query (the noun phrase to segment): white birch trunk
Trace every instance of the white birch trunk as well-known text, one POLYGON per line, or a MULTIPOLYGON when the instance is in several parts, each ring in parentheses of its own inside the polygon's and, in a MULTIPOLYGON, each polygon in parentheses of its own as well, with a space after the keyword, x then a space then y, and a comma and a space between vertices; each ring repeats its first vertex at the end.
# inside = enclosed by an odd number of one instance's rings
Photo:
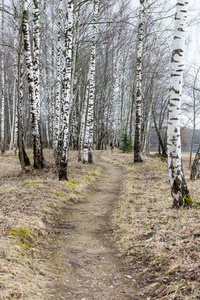
MULTIPOLYGON (((111 100, 111 104, 113 112, 112 116, 113 132, 113 139, 112 144, 113 142, 113 145, 117 138, 117 132, 118 114, 119 106, 118 104, 120 95, 119 92, 119 84, 121 75, 120 72, 120 62, 119 64, 120 56, 120 48, 117 49, 115 65, 113 75, 112 95, 111 100)), ((121 31, 119 36, 118 41, 120 41, 121 31)))
POLYGON ((75 80, 76 66, 77 58, 77 54, 79 45, 80 33, 80 27, 79 23, 80 15, 80 7, 78 11, 78 12, 76 28, 74 33, 75 37, 74 40, 74 44, 75 46, 73 50, 72 61, 72 72, 70 88, 70 112, 73 105, 73 103, 74 88, 75 80))
POLYGON ((17 67, 18 61, 17 49, 18 45, 18 37, 19 39, 18 32, 17 13, 16 6, 14 9, 14 75, 13 94, 13 107, 12 122, 11 135, 10 150, 13 150, 13 155, 16 155, 17 148, 18 132, 18 125, 17 106, 17 95, 16 90, 18 83, 18 65, 17 67))
POLYGON ((35 98, 35 102, 37 113, 37 119, 39 123, 40 117, 40 89, 39 80, 40 76, 39 63, 39 58, 40 50, 39 52, 40 42, 40 35, 39 28, 40 24, 39 15, 39 4, 37 0, 33 0, 34 2, 34 49, 33 58, 34 56, 33 63, 33 74, 34 78, 35 98))
POLYGON ((193 162, 191 172, 190 178, 191 180, 195 180, 199 178, 200 178, 200 145, 199 143, 198 149, 193 162))
POLYGON ((73 107, 72 114, 72 127, 71 125, 72 129, 71 128, 72 132, 72 148, 73 150, 77 150, 78 148, 78 136, 77 132, 78 124, 77 119, 76 108, 76 104, 75 102, 73 107))
POLYGON ((145 128, 144 137, 143 153, 143 154, 147 156, 149 156, 149 151, 150 135, 150 126, 151 120, 152 108, 152 104, 151 106, 148 114, 146 123, 147 123, 145 128))
POLYGON ((60 124, 60 115, 61 95, 61 50, 61 31, 62 13, 63 13, 62 8, 62 0, 60 0, 59 5, 59 15, 58 30, 57 49, 57 75, 56 94, 56 100, 54 118, 54 143, 53 147, 54 151, 54 155, 56 160, 56 166, 57 164, 57 151, 59 134, 60 124))
POLYGON ((114 140, 118 143, 120 136, 119 132, 120 122, 120 108, 121 92, 120 88, 121 84, 122 72, 122 61, 120 48, 117 52, 116 65, 115 70, 115 74, 117 74, 117 75, 114 82, 114 107, 115 111, 114 126, 114 140))
POLYGON ((55 151, 54 137, 55 138, 54 124, 55 120, 55 61, 54 54, 55 56, 54 45, 55 40, 54 37, 55 32, 54 27, 54 21, 53 8, 53 4, 52 6, 51 14, 52 16, 52 28, 51 32, 52 36, 52 40, 51 57, 51 66, 52 70, 51 85, 51 110, 52 112, 51 117, 51 121, 52 131, 51 129, 52 137, 52 146, 55 151))
POLYGON ((39 161, 40 159, 39 166, 40 168, 44 166, 44 160, 43 153, 41 136, 40 127, 40 81, 39 83, 40 77, 39 61, 40 51, 40 17, 39 4, 38 0, 33 0, 34 4, 34 54, 33 67, 34 85, 35 95, 36 115, 38 124, 39 138, 39 144, 35 147, 39 149, 36 149, 36 152, 39 151, 39 161))
POLYGON ((13 105, 13 108, 15 116, 14 121, 13 119, 14 125, 14 136, 13 151, 13 155, 14 157, 17 153, 18 139, 18 109, 16 104, 14 107, 13 105))
POLYGON ((24 44, 25 54, 27 71, 28 81, 30 100, 31 110, 31 117, 32 129, 33 141, 34 163, 34 168, 40 168, 44 167, 43 156, 41 156, 41 143, 39 130, 38 117, 38 105, 36 101, 35 87, 34 82, 34 75, 32 58, 31 54, 30 39, 29 33, 28 16, 28 5, 27 0, 26 0, 24 4, 23 19, 23 24, 24 44))
POLYGON ((2 93, 1 98, 2 96, 1 111, 1 153, 4 153, 5 151, 5 77, 4 53, 4 48, 3 50, 4 44, 4 0, 2 0, 2 11, 1 18, 2 16, 1 29, 2 30, 1 37, 2 46, 1 61, 1 79, 2 93))
MULTIPOLYGON (((85 127, 86 115, 88 99, 88 89, 89 87, 87 83, 86 95, 84 101, 83 108, 82 106, 81 118, 81 122, 79 138, 79 148, 78 161, 82 161, 83 157, 83 151, 85 136, 85 127)), ((86 159, 87 157, 87 152, 86 154, 86 159)), ((87 148, 87 145, 86 146, 87 148)))
POLYGON ((185 32, 187 13, 187 1, 182 0, 178 0, 176 5, 175 24, 174 40, 173 41, 172 52, 171 69, 172 67, 171 76, 171 80, 170 95, 169 106, 168 129, 167 135, 168 153, 168 163, 169 179, 171 188, 171 192, 174 206, 176 207, 193 204, 193 202, 186 184, 183 172, 182 165, 181 147, 180 126, 181 102, 182 89, 183 79, 184 59, 185 45, 185 32))
POLYGON ((190 150, 189 169, 191 170, 191 174, 190 178, 191 180, 195 180, 200 177, 200 143, 195 157, 195 158, 192 165, 192 156, 194 143, 194 139, 196 128, 196 120, 197 106, 196 108, 197 103, 195 102, 197 102, 195 90, 196 90, 196 82, 198 78, 199 70, 200 72, 200 67, 199 67, 196 73, 194 82, 193 93, 193 130, 191 143, 190 150))
POLYGON ((9 149, 12 150, 13 150, 13 155, 16 155, 16 150, 14 150, 14 148, 16 149, 15 138, 15 127, 16 121, 15 123, 16 117, 16 90, 15 81, 14 79, 13 95, 13 110, 11 118, 12 118, 11 129, 11 138, 10 145, 9 149))
POLYGON ((11 133, 10 150, 13 150, 13 155, 16 155, 16 150, 15 150, 17 146, 15 143, 15 129, 16 121, 15 123, 16 115, 16 105, 17 107, 16 89, 18 82, 18 70, 17 66, 18 58, 17 54, 18 36, 18 29, 17 16, 17 12, 15 7, 14 10, 14 75, 13 94, 13 107, 12 122, 11 133))
POLYGON ((135 128, 134 149, 134 162, 140 162, 142 161, 141 156, 141 113, 142 93, 142 58, 143 54, 144 38, 144 25, 145 5, 145 0, 140 0, 139 22, 138 40, 137 59, 137 72, 136 93, 136 113, 135 128))
POLYGON ((93 163, 93 157, 92 153, 93 149, 93 142, 94 116, 94 108, 95 90, 95 86, 96 56, 96 49, 97 29, 97 25, 99 9, 99 0, 94 0, 93 22, 93 31, 92 44, 92 48, 90 60, 89 77, 89 93, 88 110, 86 128, 85 140, 84 145, 84 157, 83 162, 93 163))
POLYGON ((67 9, 68 16, 66 32, 67 39, 66 42, 66 48, 65 67, 63 71, 64 76, 62 86, 63 84, 62 97, 62 108, 63 112, 62 121, 63 119, 61 131, 62 143, 60 163, 59 170, 59 180, 67 180, 67 169, 68 157, 69 135, 69 119, 70 97, 70 89, 72 69, 72 55, 73 33, 73 7, 72 0, 68 0, 68 11, 67 9))
POLYGON ((87 82, 85 97, 84 103, 83 112, 82 118, 83 124, 81 124, 81 130, 83 130, 82 135, 81 133, 81 138, 83 137, 82 147, 83 163, 87 163, 88 161, 88 145, 89 131, 89 127, 87 123, 88 121, 88 117, 86 118, 87 114, 88 116, 88 111, 89 93, 89 87, 90 89, 89 82, 89 78, 90 70, 89 70, 87 82))

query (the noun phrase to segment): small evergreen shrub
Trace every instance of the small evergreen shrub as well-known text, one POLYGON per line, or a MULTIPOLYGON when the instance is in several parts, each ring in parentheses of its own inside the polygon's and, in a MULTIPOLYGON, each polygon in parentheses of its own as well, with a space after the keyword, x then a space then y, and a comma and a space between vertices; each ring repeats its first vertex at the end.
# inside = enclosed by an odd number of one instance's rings
POLYGON ((133 144, 131 139, 129 135, 127 134, 123 134, 122 139, 121 137, 122 148, 122 152, 127 153, 131 153, 133 150, 133 144))

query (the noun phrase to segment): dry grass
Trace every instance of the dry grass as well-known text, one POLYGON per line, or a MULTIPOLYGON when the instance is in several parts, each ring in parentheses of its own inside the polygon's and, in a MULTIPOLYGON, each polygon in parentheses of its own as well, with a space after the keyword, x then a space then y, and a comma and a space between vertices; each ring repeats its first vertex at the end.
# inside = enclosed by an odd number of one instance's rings
MULTIPOLYGON (((149 299, 200 299, 200 235, 199 204, 191 208, 179 209, 172 209, 172 201, 169 187, 166 161, 156 157, 144 158, 144 162, 139 164, 133 164, 133 154, 123 154, 116 149, 113 154, 109 151, 99 152, 105 161, 123 165, 127 173, 118 205, 113 217, 114 237, 125 255, 128 268, 132 276, 139 283, 149 299)), ((101 175, 100 169, 93 165, 83 165, 77 162, 77 152, 70 152, 69 177, 69 182, 59 182, 53 168, 53 159, 51 151, 45 150, 46 166, 44 170, 37 171, 30 169, 28 173, 22 174, 17 157, 13 157, 11 152, 6 152, 0 159, 1 172, 0 179, 0 299, 42 299, 52 275, 48 265, 48 253, 52 246, 50 240, 52 229, 51 225, 58 210, 64 206, 69 206, 80 201, 87 196, 87 187, 101 175)), ((186 177, 193 199, 199 202, 200 185, 198 181, 193 182, 189 181, 188 157, 184 156, 184 161, 186 177)))
MULTIPOLYGON (((36 171, 31 168, 27 174, 22 173, 17 157, 13 157, 11 152, 6 152, 0 159, 1 174, 0 175, 0 299, 43 299, 47 283, 50 279, 51 275, 48 270, 46 262, 48 251, 51 247, 50 241, 51 225, 56 211, 64 205, 69 206, 82 200, 87 191, 88 185, 95 181, 100 174, 100 170, 96 167, 92 165, 84 165, 77 162, 77 152, 70 152, 69 172, 68 173, 69 180, 64 182, 59 182, 57 176, 54 172, 52 151, 45 149, 46 169, 36 171)), ((32 156, 31 151, 29 151, 30 158, 32 156)))
MULTIPOLYGON (((123 191, 120 198, 117 209, 114 215, 113 224, 115 231, 114 235, 117 242, 126 256, 127 266, 133 274, 131 275, 141 284, 141 288, 149 299, 200 299, 200 209, 197 203, 191 208, 178 209, 173 209, 168 180, 167 162, 155 156, 150 158, 144 157, 144 163, 133 164, 133 154, 123 154, 116 149, 113 154, 109 152, 102 154, 105 161, 123 165, 127 172, 126 179, 123 186, 123 191)), ((183 156, 186 179, 193 198, 194 200, 199 201, 200 188, 199 181, 189 182, 188 157, 183 156)))

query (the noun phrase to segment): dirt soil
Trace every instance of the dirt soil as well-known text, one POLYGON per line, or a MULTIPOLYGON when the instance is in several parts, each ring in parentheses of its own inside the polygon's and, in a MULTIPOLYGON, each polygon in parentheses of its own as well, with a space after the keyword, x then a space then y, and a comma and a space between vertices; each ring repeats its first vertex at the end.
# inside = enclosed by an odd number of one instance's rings
POLYGON ((103 175, 98 182, 96 182, 89 187, 89 193, 83 201, 70 207, 63 207, 59 210, 52 227, 57 229, 59 233, 55 239, 55 234, 52 235, 52 241, 53 249, 51 254, 49 267, 54 277, 48 285, 49 291, 44 299, 63 299, 70 300, 74 299, 91 300, 143 299, 143 295, 138 293, 136 280, 131 276, 129 271, 123 263, 123 258, 117 249, 112 236, 112 230, 109 225, 113 209, 116 205, 120 194, 125 175, 125 171, 122 167, 102 162, 98 162, 98 166, 102 169, 103 175))

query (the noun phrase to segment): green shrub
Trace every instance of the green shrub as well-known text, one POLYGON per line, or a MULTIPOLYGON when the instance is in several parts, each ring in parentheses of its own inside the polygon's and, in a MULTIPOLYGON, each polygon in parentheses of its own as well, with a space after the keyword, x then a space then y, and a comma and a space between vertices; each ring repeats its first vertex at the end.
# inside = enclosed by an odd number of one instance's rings
POLYGON ((130 139, 129 135, 125 134, 124 133, 121 139, 122 145, 122 152, 127 153, 131 153, 133 150, 133 144, 131 138, 130 139))

